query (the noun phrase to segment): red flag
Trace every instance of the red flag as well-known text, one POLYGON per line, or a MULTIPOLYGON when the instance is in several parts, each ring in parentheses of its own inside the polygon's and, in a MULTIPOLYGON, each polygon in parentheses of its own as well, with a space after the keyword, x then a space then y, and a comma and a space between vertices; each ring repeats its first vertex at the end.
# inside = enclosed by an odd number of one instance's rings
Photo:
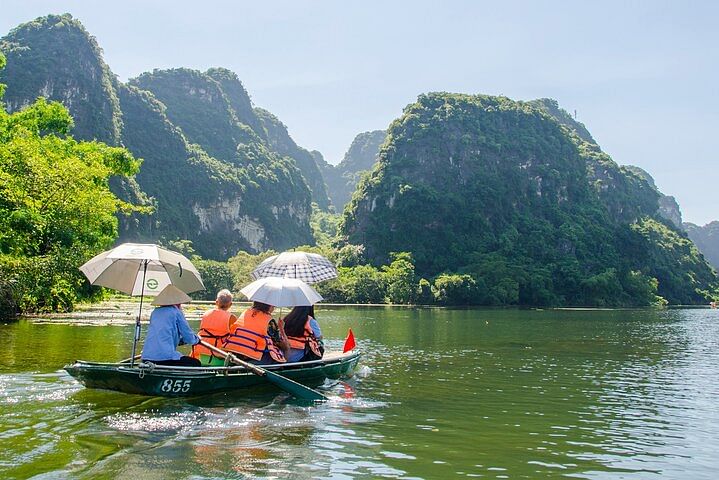
POLYGON ((355 348, 356 345, 354 336, 352 331, 350 327, 344 345, 343 350, 343 354, 355 348))

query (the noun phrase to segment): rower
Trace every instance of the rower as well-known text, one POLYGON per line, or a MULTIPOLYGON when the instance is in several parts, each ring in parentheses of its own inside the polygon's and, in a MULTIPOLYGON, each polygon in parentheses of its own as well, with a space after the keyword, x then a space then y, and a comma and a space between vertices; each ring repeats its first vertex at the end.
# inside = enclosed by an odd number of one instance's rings
POLYGON ((190 345, 195 345, 200 342, 200 337, 192 331, 182 311, 181 305, 192 301, 189 296, 173 285, 167 285, 151 304, 158 306, 153 311, 150 317, 150 324, 142 352, 142 360, 152 362, 159 365, 186 366, 201 366, 200 361, 188 356, 184 356, 176 350, 181 341, 190 345))

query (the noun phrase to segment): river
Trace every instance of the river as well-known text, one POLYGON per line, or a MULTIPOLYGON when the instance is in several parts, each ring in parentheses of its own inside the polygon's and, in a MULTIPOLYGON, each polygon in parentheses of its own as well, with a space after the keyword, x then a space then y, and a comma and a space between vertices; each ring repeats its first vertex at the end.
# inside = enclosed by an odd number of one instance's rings
MULTIPOLYGON (((60 319, 24 319, 17 323, 0 325, 0 343, 5 349, 0 361, 0 478, 124 478, 128 479, 205 478, 491 478, 715 478, 719 460, 719 311, 703 309, 641 310, 520 310, 321 307, 317 314, 330 347, 339 348, 350 326, 364 355, 356 375, 347 381, 324 385, 331 402, 317 406, 300 405, 281 393, 266 392, 251 397, 227 394, 185 399, 152 398, 82 388, 61 367, 77 358, 110 362, 130 355, 133 315, 120 306, 105 311, 95 310, 60 319)), ((196 329, 198 309, 188 312, 196 329)))

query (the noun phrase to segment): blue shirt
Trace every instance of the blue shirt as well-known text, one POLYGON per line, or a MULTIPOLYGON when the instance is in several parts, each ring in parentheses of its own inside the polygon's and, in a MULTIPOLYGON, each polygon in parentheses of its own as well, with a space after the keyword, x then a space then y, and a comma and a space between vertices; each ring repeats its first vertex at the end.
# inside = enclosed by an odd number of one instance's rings
POLYGON ((181 338, 185 344, 194 345, 201 340, 191 329, 181 310, 174 306, 163 306, 155 308, 150 317, 150 323, 142 353, 142 359, 151 361, 176 360, 181 358, 182 354, 176 350, 181 338))
MULTIPOLYGON (((290 348, 289 352, 287 356, 287 361, 290 363, 300 361, 304 355, 305 352, 304 349, 298 349, 290 348)), ((316 339, 320 339, 322 335, 321 330, 318 323, 314 318, 310 317, 310 326, 316 339)))

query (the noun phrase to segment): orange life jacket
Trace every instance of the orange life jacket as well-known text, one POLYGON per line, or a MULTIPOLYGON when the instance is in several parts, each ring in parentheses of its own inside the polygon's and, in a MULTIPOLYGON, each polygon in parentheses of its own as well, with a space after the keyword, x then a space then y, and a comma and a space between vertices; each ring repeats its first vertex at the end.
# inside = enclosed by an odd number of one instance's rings
POLYGON ((301 337, 286 336, 292 349, 304 350, 308 346, 315 354, 321 358, 324 355, 321 351, 319 343, 315 337, 312 329, 310 325, 311 316, 308 316, 304 326, 303 336, 301 337))
MULTIPOLYGON (((198 335, 205 341, 212 344, 217 347, 221 347, 226 338, 230 333, 229 321, 232 314, 228 311, 216 308, 205 313, 202 318, 198 335)), ((192 347, 192 357, 199 359, 201 354, 206 354, 214 357, 212 352, 204 346, 198 344, 192 347)))
POLYGON ((272 359, 278 362, 285 362, 286 360, 283 354, 274 344, 271 339, 267 334, 268 325, 271 319, 271 315, 251 308, 244 311, 240 316, 234 325, 234 329, 224 341, 224 349, 237 353, 254 360, 260 360, 266 351, 272 359))

